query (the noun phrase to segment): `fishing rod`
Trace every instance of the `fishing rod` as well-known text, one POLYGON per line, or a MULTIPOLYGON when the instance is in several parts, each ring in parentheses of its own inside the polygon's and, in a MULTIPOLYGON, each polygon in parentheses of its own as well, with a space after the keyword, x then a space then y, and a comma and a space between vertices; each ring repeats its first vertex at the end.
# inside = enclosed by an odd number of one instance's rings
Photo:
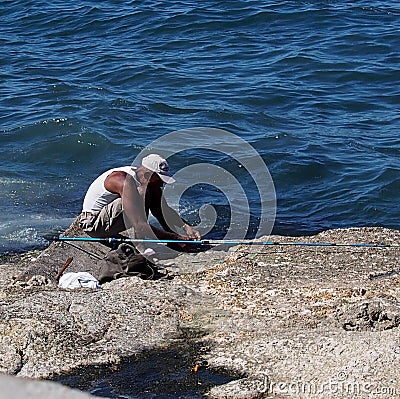
POLYGON ((294 246, 317 247, 350 247, 373 248, 399 248, 400 245, 396 244, 381 244, 359 243, 344 243, 322 242, 292 242, 270 241, 244 240, 220 240, 216 239, 189 240, 150 239, 140 239, 125 237, 95 238, 96 237, 76 237, 60 236, 55 240, 62 241, 71 241, 94 242, 106 243, 110 244, 126 242, 131 243, 146 243, 169 244, 209 245, 250 245, 273 246, 294 246))

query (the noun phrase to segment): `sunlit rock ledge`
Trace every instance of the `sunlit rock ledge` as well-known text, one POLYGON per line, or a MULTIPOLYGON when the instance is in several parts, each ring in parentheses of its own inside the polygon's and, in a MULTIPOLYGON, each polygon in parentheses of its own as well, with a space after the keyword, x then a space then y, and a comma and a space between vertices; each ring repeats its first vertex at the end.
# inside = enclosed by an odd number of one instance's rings
MULTIPOLYGON (((0 336, 0 372, 24 377, 51 378, 93 365, 117 365, 124 360, 151 351, 164 349, 181 341, 188 341, 202 349, 193 358, 193 363, 210 370, 223 370, 233 376, 233 380, 226 384, 209 387, 207 394, 214 398, 254 398, 266 395, 298 398, 349 397, 351 389, 356 389, 360 398, 380 393, 393 394, 400 392, 397 367, 400 355, 400 266, 398 262, 400 232, 382 228, 352 228, 326 231, 311 237, 268 237, 269 241, 286 243, 303 241, 312 242, 386 244, 380 248, 345 246, 307 246, 291 245, 220 247, 197 253, 184 254, 160 261, 174 279, 147 281, 134 277, 121 279, 105 284, 102 289, 61 290, 57 286, 53 278, 67 258, 74 257, 67 271, 96 271, 97 259, 86 252, 102 257, 109 249, 98 243, 79 243, 85 251, 57 241, 40 253, 30 253, 1 265, 0 295, 1 305, 0 336)), ((79 235, 75 224, 65 233, 79 235)))

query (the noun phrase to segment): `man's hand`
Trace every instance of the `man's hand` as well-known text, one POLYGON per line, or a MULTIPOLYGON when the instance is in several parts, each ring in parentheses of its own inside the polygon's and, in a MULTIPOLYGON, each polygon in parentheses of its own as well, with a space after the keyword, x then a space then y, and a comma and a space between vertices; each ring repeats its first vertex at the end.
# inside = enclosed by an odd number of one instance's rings
POLYGON ((186 252, 190 252, 193 248, 193 244, 190 244, 191 240, 200 240, 201 236, 198 231, 187 225, 184 227, 188 226, 188 230, 185 229, 186 233, 189 229, 190 233, 191 231, 192 237, 189 236, 189 233, 187 236, 179 234, 174 234, 174 236, 173 240, 186 241, 189 243, 187 244, 183 242, 175 243, 171 243, 167 246, 178 251, 186 252), (197 233, 198 235, 195 234, 197 233))
POLYGON ((201 240, 201 234, 195 229, 191 226, 187 224, 185 224, 184 227, 184 229, 187 235, 190 239, 197 240, 201 240))

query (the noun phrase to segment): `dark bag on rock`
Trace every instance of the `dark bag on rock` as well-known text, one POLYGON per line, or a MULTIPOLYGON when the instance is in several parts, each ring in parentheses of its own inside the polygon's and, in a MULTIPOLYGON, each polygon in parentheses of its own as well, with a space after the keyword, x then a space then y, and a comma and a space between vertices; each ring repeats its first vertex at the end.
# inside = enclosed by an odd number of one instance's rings
POLYGON ((143 279, 154 279, 157 273, 157 268, 154 263, 151 262, 139 253, 133 245, 127 243, 123 243, 118 246, 118 249, 110 250, 102 262, 100 266, 99 278, 98 279, 101 284, 123 277, 137 276, 143 279))

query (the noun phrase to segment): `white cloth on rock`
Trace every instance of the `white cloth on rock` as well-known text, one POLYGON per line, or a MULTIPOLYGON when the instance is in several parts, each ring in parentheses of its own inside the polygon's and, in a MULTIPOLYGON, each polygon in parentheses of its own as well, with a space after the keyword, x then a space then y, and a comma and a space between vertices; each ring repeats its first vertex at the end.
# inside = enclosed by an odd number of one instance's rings
POLYGON ((85 288, 91 288, 96 289, 101 287, 98 280, 88 272, 70 272, 62 275, 59 280, 59 284, 58 284, 60 288, 68 289, 85 288))

